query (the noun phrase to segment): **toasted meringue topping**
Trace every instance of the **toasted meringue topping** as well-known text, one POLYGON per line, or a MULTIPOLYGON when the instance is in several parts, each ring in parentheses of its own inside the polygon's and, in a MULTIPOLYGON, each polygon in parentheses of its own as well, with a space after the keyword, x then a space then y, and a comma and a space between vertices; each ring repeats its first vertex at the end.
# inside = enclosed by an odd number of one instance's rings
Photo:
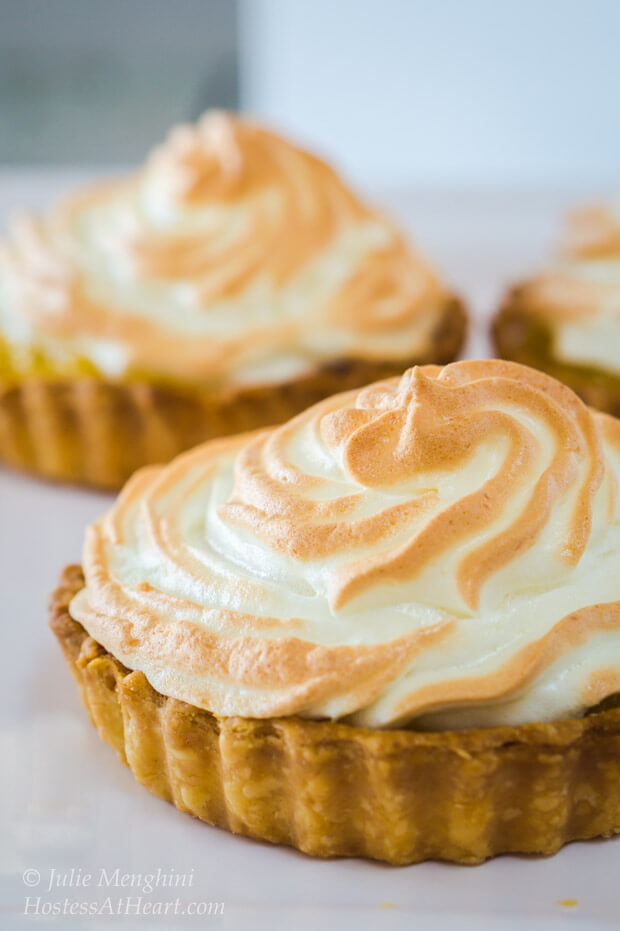
POLYGON ((429 350, 445 296, 429 267, 408 247, 386 217, 363 206, 325 163, 252 123, 220 112, 205 115, 195 126, 177 127, 134 177, 110 183, 75 197, 45 219, 19 219, 0 255, 0 333, 19 346, 40 352, 60 367, 85 358, 106 375, 147 374, 212 383, 274 381, 307 371, 326 360, 345 357, 411 359, 429 350))
POLYGON ((413 369, 396 379, 330 398, 277 429, 205 444, 167 466, 144 469, 132 479, 109 514, 89 528, 84 553, 85 585, 70 609, 92 636, 130 668, 142 670, 157 690, 223 715, 344 717, 372 725, 460 726, 549 719, 579 712, 620 688, 620 508, 617 491, 620 462, 620 422, 590 411, 570 390, 546 375, 512 363, 482 361, 413 369))
POLYGON ((575 211, 571 218, 565 244, 566 253, 580 259, 605 259, 620 260, 620 203, 615 207, 595 206, 575 211))
POLYGON ((576 212, 571 219, 566 237, 562 254, 555 267, 540 276, 527 286, 526 297, 528 308, 546 321, 552 335, 554 355, 567 362, 591 366, 616 374, 620 373, 620 204, 613 207, 592 207, 576 212))

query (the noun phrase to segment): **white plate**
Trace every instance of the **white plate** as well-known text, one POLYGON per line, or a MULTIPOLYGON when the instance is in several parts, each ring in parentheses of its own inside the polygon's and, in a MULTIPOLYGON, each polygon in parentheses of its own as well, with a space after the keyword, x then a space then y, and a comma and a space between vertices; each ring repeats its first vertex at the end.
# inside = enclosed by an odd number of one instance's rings
MULTIPOLYGON (((236 929, 407 928, 499 929, 572 927, 586 929, 616 927, 620 921, 620 900, 616 878, 620 870, 620 840, 571 845, 551 859, 502 857, 474 869, 434 863, 399 869, 356 860, 315 861, 293 851, 249 841, 206 826, 182 814, 139 787, 88 722, 58 648, 46 626, 46 601, 64 563, 79 561, 84 525, 109 505, 110 497, 57 487, 0 471, 0 579, 3 674, 0 680, 2 753, 0 861, 2 881, 0 927, 12 928, 30 896, 30 910, 104 904, 103 917, 51 919, 47 925, 89 929, 119 927, 119 918, 106 916, 105 908, 130 909, 121 927, 151 927, 153 919, 131 917, 131 910, 179 900, 179 909, 224 902, 224 916, 199 919, 201 925, 236 929), (159 871, 185 878, 186 886, 155 886, 150 893, 141 891, 139 876, 159 871), (92 876, 89 886, 77 885, 72 867, 92 876), (50 877, 61 875, 69 885, 49 890, 50 877), (138 885, 113 885, 124 873, 138 885)), ((477 318, 470 355, 485 352, 483 319, 509 281, 540 264, 561 208, 571 199, 563 195, 458 194, 384 198, 473 304, 477 318)), ((0 175, 0 205, 41 199, 59 180, 22 176, 3 187, 0 175)), ((155 927, 196 927, 197 918, 168 916, 155 927)))

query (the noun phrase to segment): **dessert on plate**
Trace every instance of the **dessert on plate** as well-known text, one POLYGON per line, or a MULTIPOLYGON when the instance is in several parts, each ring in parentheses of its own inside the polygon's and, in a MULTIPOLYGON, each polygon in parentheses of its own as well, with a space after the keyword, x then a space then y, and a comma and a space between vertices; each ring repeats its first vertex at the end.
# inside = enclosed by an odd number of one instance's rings
POLYGON ((620 417, 620 205, 587 208, 576 212, 571 219, 562 254, 552 267, 532 279, 514 288, 508 295, 493 324, 493 332, 497 351, 502 357, 537 367, 562 380, 580 394, 586 403, 620 417))
POLYGON ((293 846, 316 856, 355 855, 404 864, 431 858, 474 863, 503 852, 552 853, 568 841, 620 832, 620 502, 620 421, 588 409, 571 390, 545 374, 514 363, 488 360, 412 368, 402 376, 328 398, 278 428, 211 441, 162 466, 150 466, 133 476, 108 514, 88 528, 81 566, 68 567, 52 600, 51 621, 95 727, 144 785, 182 810, 234 832, 293 846))
POLYGON ((218 112, 205 115, 196 125, 177 128, 136 173, 75 194, 47 216, 17 218, 0 250, 0 461, 53 478, 106 487, 119 486, 139 466, 168 459, 206 439, 281 422, 326 395, 401 371, 410 363, 451 361, 460 349, 466 328, 463 307, 385 216, 361 203, 331 168, 312 155, 247 120, 218 112))

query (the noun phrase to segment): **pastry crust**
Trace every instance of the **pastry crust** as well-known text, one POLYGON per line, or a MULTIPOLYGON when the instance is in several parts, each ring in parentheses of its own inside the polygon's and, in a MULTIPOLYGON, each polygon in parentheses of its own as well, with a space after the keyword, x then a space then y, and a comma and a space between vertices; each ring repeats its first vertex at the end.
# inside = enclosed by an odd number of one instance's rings
POLYGON ((37 473, 49 479, 117 490, 136 469, 148 464, 167 461, 182 451, 207 440, 283 422, 324 397, 399 373, 411 364, 446 363, 457 357, 465 338, 467 323, 464 307, 457 298, 450 298, 434 335, 433 348, 428 357, 412 360, 379 361, 359 359, 344 359, 326 363, 315 372, 286 383, 247 387, 212 395, 199 389, 107 380, 96 378, 73 379, 36 376, 0 383, 0 460, 17 469, 37 473))
POLYGON ((100 646, 68 613, 69 602, 85 583, 80 566, 68 566, 52 599, 50 622, 76 680, 93 724, 143 785, 157 795, 206 822, 255 838, 288 845, 315 856, 363 856, 399 865, 434 859, 473 864, 506 852, 551 854, 570 841, 620 833, 620 709, 613 708, 578 719, 457 731, 380 730, 296 718, 264 719, 222 718, 154 691, 142 672, 131 672, 100 646))
POLYGON ((620 418, 620 379, 609 372, 591 367, 567 363, 554 356, 552 334, 550 328, 532 306, 528 284, 513 288, 493 320, 491 330, 497 354, 503 358, 541 369, 569 386, 589 405, 620 418))

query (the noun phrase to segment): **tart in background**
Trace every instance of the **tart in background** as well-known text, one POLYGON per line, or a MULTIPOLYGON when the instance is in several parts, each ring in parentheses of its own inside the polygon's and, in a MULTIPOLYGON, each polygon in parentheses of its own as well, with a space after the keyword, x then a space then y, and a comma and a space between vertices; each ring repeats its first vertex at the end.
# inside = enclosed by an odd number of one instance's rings
POLYGON ((533 279, 514 288, 508 295, 493 323, 494 340, 499 355, 546 371, 570 386, 590 405, 620 417, 620 206, 600 206, 579 211, 572 216, 562 254, 554 266, 533 279))
POLYGON ((195 125, 176 128, 135 175, 76 194, 44 218, 18 218, 0 252, 0 460, 51 478, 108 487, 119 486, 138 466, 169 458, 205 439, 281 422, 326 395, 398 372, 411 362, 448 362, 457 355, 464 338, 465 316, 462 307, 383 214, 364 206, 324 162, 249 121, 221 113, 208 113, 195 125))
POLYGON ((571 390, 542 373, 500 360, 414 368, 397 378, 324 400, 279 428, 208 443, 161 467, 149 467, 132 477, 111 511, 88 529, 81 566, 68 568, 53 599, 51 622, 95 726, 148 789, 211 824, 322 856, 356 855, 405 864, 431 858, 473 863, 503 852, 552 853, 568 841, 620 832, 620 610, 620 421, 588 409, 571 390))

